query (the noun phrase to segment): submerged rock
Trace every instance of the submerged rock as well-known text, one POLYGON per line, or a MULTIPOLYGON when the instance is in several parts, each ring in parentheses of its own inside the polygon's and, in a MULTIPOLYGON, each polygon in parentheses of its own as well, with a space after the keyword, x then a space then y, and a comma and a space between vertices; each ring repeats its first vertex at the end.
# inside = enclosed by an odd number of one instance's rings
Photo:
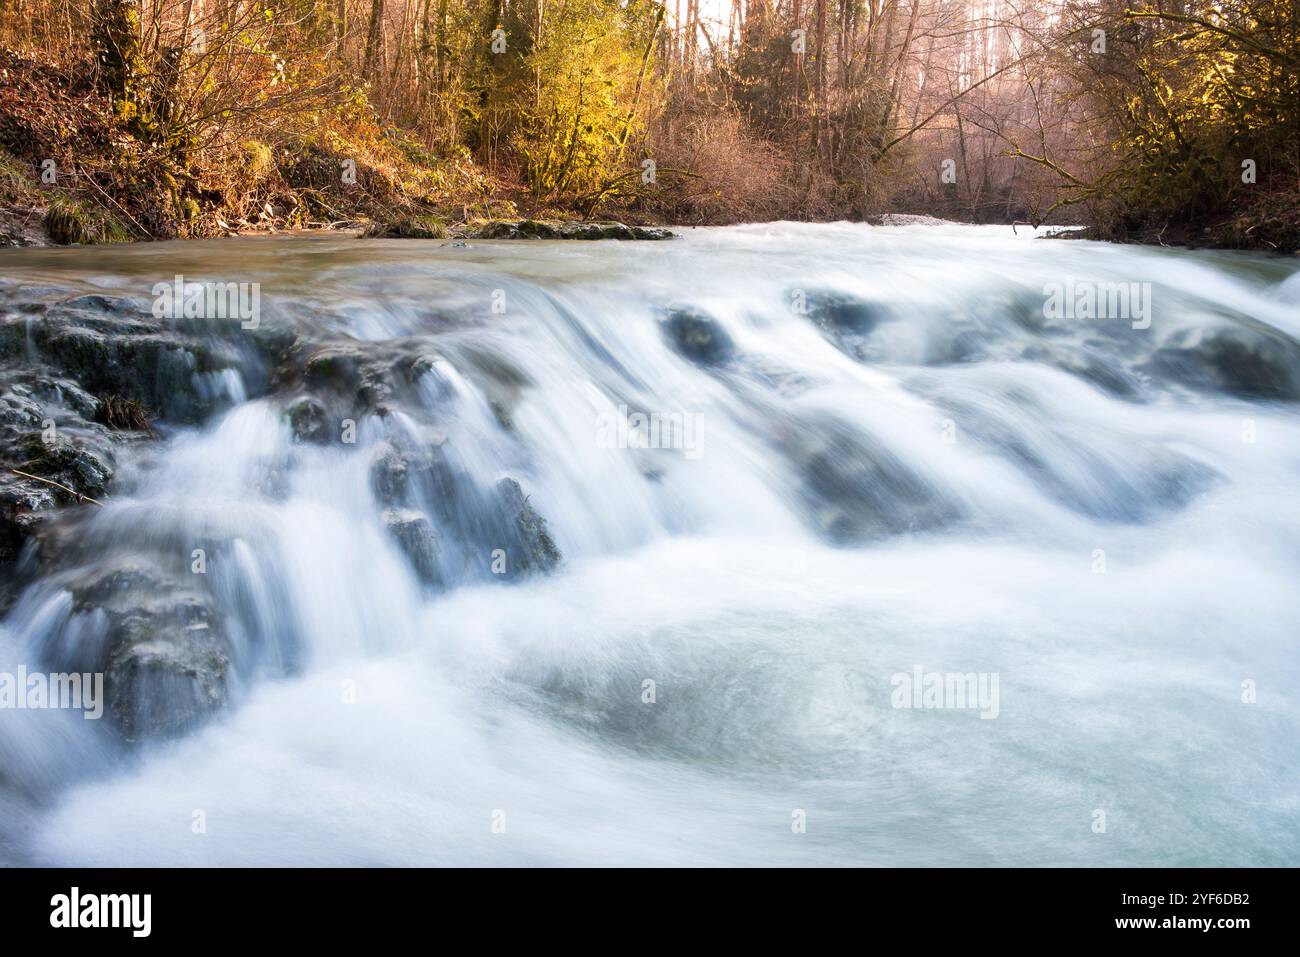
MULTIPOLYGON (((834 290, 810 291, 802 303, 802 312, 831 344, 855 361, 872 362, 887 360, 888 350, 873 346, 873 335, 881 325, 892 320, 893 316, 886 305, 834 290)), ((791 294, 791 299, 798 311, 799 301, 797 292, 791 294)), ((949 348, 954 347, 950 339, 944 343, 949 348)))
POLYGON ((1257 326, 1238 325, 1202 333, 1198 330, 1185 334, 1181 339, 1157 349, 1149 363, 1154 370, 1199 390, 1220 391, 1243 398, 1300 401, 1300 344, 1279 331, 1257 326))
POLYGON ((1141 399, 1143 389, 1141 381, 1126 370, 1120 361, 1085 346, 1071 350, 1034 341, 1023 349, 1021 357, 1028 361, 1041 362, 1070 373, 1117 397, 1125 399, 1141 399))
POLYGON ((482 391, 497 422, 506 430, 514 429, 513 416, 526 388, 533 384, 533 380, 505 356, 482 349, 467 349, 464 354, 475 384, 482 391))
POLYGON ((681 355, 701 365, 716 365, 730 358, 734 352, 734 346, 730 337, 715 319, 708 314, 690 307, 678 307, 672 309, 661 325, 668 340, 681 355))
POLYGON ((819 292, 808 295, 806 302, 808 317, 823 331, 835 335, 848 333, 862 335, 870 332, 890 316, 885 306, 839 292, 819 292))
POLYGON ((937 489, 880 444, 837 424, 806 428, 805 437, 800 438, 795 454, 804 479, 804 492, 816 529, 834 544, 852 544, 887 535, 931 529, 957 518, 958 508, 944 499, 937 489))

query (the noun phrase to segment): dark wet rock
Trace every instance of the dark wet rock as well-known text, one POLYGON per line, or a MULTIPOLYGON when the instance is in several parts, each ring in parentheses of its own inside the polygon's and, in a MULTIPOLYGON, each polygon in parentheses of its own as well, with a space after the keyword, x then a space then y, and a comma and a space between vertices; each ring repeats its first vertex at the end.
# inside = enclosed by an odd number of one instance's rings
POLYGON ((241 356, 237 348, 212 337, 189 336, 167 328, 135 302, 92 296, 49 305, 34 318, 6 316, 0 323, 0 355, 14 360, 43 363, 87 393, 122 396, 159 410, 166 418, 184 422, 198 422, 216 408, 221 398, 205 386, 205 380, 241 365, 241 356))
POLYGON ((357 347, 349 345, 340 345, 320 349, 307 360, 304 371, 305 380, 310 386, 328 388, 343 392, 355 390, 360 383, 364 357, 357 347))
POLYGON ((18 566, 25 549, 60 506, 59 496, 56 490, 7 473, 0 476, 0 610, 6 609, 29 574, 18 574, 18 566))
POLYGON ((93 421, 99 411, 100 401, 83 389, 73 380, 48 374, 39 367, 23 363, 19 368, 0 371, 0 427, 7 425, 22 429, 41 428, 45 420, 70 421, 77 419, 93 421))
POLYGON ((282 381, 300 381, 306 389, 328 401, 339 414, 336 418, 348 417, 357 418, 369 413, 386 414, 391 407, 404 405, 415 397, 412 390, 420 375, 435 359, 428 357, 421 342, 394 340, 361 346, 352 341, 324 344, 317 342, 301 342, 281 364, 280 377, 282 381))
POLYGON ((397 393, 393 383, 394 369, 385 367, 369 367, 363 373, 356 392, 357 399, 363 409, 376 410, 386 405, 396 397, 397 393))
POLYGON ((406 381, 412 385, 417 384, 422 377, 433 370, 442 357, 434 353, 422 352, 411 357, 404 367, 406 381))
POLYGON ((679 307, 671 310, 662 324, 667 339, 681 355, 701 365, 716 365, 729 359, 735 350, 731 339, 714 318, 706 313, 689 307, 679 307))
POLYGON ((127 741, 169 736, 193 729, 224 707, 228 700, 232 650, 224 634, 221 617, 206 594, 180 583, 146 562, 126 562, 108 569, 94 569, 71 583, 74 617, 84 616, 88 623, 73 646, 58 642, 46 654, 60 670, 104 672, 108 712, 127 741))
POLYGON ((406 556, 420 581, 427 585, 439 587, 442 583, 438 555, 438 540, 432 525, 426 516, 417 511, 409 509, 388 509, 382 517, 388 532, 406 556))
POLYGON ((672 230, 656 227, 630 226, 616 222, 575 222, 525 219, 516 221, 495 221, 470 230, 464 235, 470 239, 499 239, 604 240, 664 240, 674 238, 672 230))
POLYGON ((533 508, 516 480, 507 477, 496 485, 497 502, 504 525, 505 541, 493 547, 503 548, 507 558, 507 577, 521 576, 552 571, 560 563, 562 556, 548 530, 546 520, 533 508))
POLYGON ((50 378, 42 376, 36 379, 37 393, 44 402, 65 406, 77 415, 87 420, 93 420, 99 411, 100 401, 85 390, 75 381, 65 378, 50 378))
MULTIPOLYGON (((414 336, 375 342, 300 340, 277 368, 277 381, 298 386, 325 405, 333 423, 348 418, 358 421, 371 415, 387 421, 395 411, 401 413, 402 429, 435 425, 456 397, 460 375, 480 391, 504 427, 530 380, 507 360, 479 347, 456 343, 455 375, 450 370, 453 361, 432 346, 432 337, 414 336)), ((402 453, 412 452, 404 440, 402 453)), ((441 441, 430 436, 432 445, 441 441)))
POLYGON ((451 468, 444 451, 445 433, 431 427, 418 428, 380 446, 370 469, 370 483, 377 501, 386 506, 403 508, 415 498, 438 505, 449 506, 456 493, 452 479, 451 468))
POLYGON ((432 512, 444 526, 458 528, 467 538, 473 535, 470 513, 476 500, 470 479, 453 462, 444 444, 445 436, 435 431, 428 431, 428 441, 417 449, 404 449, 403 454, 407 463, 408 487, 413 497, 430 506, 432 512))
POLYGON ((188 422, 197 421, 204 417, 211 407, 208 394, 197 385, 196 378, 200 371, 198 359, 194 352, 182 347, 170 348, 159 350, 156 361, 156 382, 152 397, 171 419, 188 422))
POLYGON ((428 353, 421 342, 395 342, 385 344, 368 356, 360 371, 356 394, 357 399, 363 409, 385 415, 395 406, 420 405, 421 397, 418 393, 422 378, 428 375, 440 358, 436 355, 428 353))
POLYGON ((65 430, 58 430, 49 442, 41 432, 26 433, 15 446, 21 470, 42 478, 53 480, 72 489, 78 495, 96 498, 104 496, 114 473, 115 463, 110 441, 87 432, 74 435, 65 430))
POLYGON ((401 506, 407 503, 409 494, 410 460, 391 446, 387 446, 379 455, 371 466, 370 476, 372 489, 378 501, 387 506, 401 506))
MULTIPOLYGON (((198 422, 239 390, 229 382, 235 371, 255 356, 257 346, 235 323, 236 342, 223 340, 214 324, 198 325, 193 336, 181 328, 185 323, 155 320, 145 302, 100 294, 69 297, 58 289, 0 282, 0 474, 0 609, 12 601, 18 588, 39 577, 61 574, 70 562, 107 561, 103 541, 94 556, 79 554, 84 520, 96 510, 84 500, 107 501, 116 473, 119 447, 152 439, 148 418, 158 413, 165 421, 198 422)), ((166 650, 180 640, 174 635, 128 670, 142 678, 157 671, 168 654, 176 665, 183 656, 166 650)), ((119 674, 125 677, 129 658, 119 657, 119 674)))
POLYGON ((77 504, 82 496, 103 500, 115 471, 115 438, 103 426, 83 419, 97 408, 96 400, 69 380, 52 376, 25 365, 0 371, 0 609, 5 608, 34 568, 19 567, 19 560, 32 540, 64 506, 77 504), (57 482, 72 491, 61 489, 47 482, 57 482))
POLYGON ((21 430, 40 429, 46 415, 42 404, 20 391, 17 388, 0 395, 0 427, 9 427, 21 430))
POLYGON ((324 404, 319 400, 309 395, 297 399, 288 406, 285 413, 289 421, 295 441, 314 444, 329 444, 331 440, 330 416, 324 404))
POLYGON ((149 306, 146 302, 125 297, 117 297, 100 294, 91 294, 66 300, 61 305, 68 309, 83 309, 98 313, 120 316, 138 316, 149 311, 149 306))
POLYGON ((1243 324, 1203 333, 1198 330, 1185 332, 1174 341, 1156 350, 1150 361, 1153 370, 1199 390, 1224 392, 1238 397, 1252 399, 1300 400, 1300 344, 1279 331, 1260 326, 1243 324))

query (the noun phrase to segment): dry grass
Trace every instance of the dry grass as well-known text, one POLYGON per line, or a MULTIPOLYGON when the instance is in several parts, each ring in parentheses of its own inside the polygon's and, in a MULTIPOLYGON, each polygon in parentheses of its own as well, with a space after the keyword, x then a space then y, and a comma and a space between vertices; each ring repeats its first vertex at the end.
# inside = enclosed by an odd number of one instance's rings
POLYGON ((116 395, 110 395, 100 398, 96 411, 95 420, 115 431, 127 431, 144 432, 150 435, 154 435, 151 423, 151 417, 147 408, 137 400, 116 395))

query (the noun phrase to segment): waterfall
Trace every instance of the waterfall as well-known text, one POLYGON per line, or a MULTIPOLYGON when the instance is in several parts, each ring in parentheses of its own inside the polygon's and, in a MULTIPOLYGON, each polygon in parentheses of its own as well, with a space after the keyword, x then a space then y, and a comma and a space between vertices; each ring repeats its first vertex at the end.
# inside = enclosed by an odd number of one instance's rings
MULTIPOLYGON (((65 710, 0 710, 0 862, 61 865, 422 864, 1287 864, 1300 848, 1294 804, 1299 737, 1300 355, 1296 266, 1280 258, 1048 240, 1002 227, 778 224, 686 231, 673 242, 417 242, 294 237, 4 253, 5 377, 37 364, 65 385, 39 409, 113 474, 100 506, 69 507, 41 525, 13 562, 14 595, 0 629, 0 672, 105 673, 109 707, 99 722, 65 710), (151 288, 174 278, 259 284, 261 320, 150 317, 151 288), (900 706, 897 694, 928 674, 997 676, 998 708, 900 706), (78 395, 135 391, 156 416, 154 436, 113 434, 78 411, 78 395)), ((8 411, 40 391, 0 377, 8 411)))

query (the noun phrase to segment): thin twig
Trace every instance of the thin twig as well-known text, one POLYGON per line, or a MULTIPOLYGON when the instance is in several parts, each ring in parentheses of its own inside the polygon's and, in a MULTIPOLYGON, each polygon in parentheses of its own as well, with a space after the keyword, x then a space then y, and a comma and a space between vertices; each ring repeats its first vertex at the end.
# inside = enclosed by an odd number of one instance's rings
POLYGON ((73 489, 56 481, 27 473, 15 468, 11 468, 12 472, 22 477, 40 482, 60 489, 70 495, 79 503, 85 502, 93 504, 99 507, 103 507, 103 503, 77 492, 73 489))
POLYGON ((147 237, 149 233, 119 202, 104 191, 94 180, 94 179, 83 170, 79 172, 83 178, 102 196, 114 205, 139 231, 141 235, 147 237))

